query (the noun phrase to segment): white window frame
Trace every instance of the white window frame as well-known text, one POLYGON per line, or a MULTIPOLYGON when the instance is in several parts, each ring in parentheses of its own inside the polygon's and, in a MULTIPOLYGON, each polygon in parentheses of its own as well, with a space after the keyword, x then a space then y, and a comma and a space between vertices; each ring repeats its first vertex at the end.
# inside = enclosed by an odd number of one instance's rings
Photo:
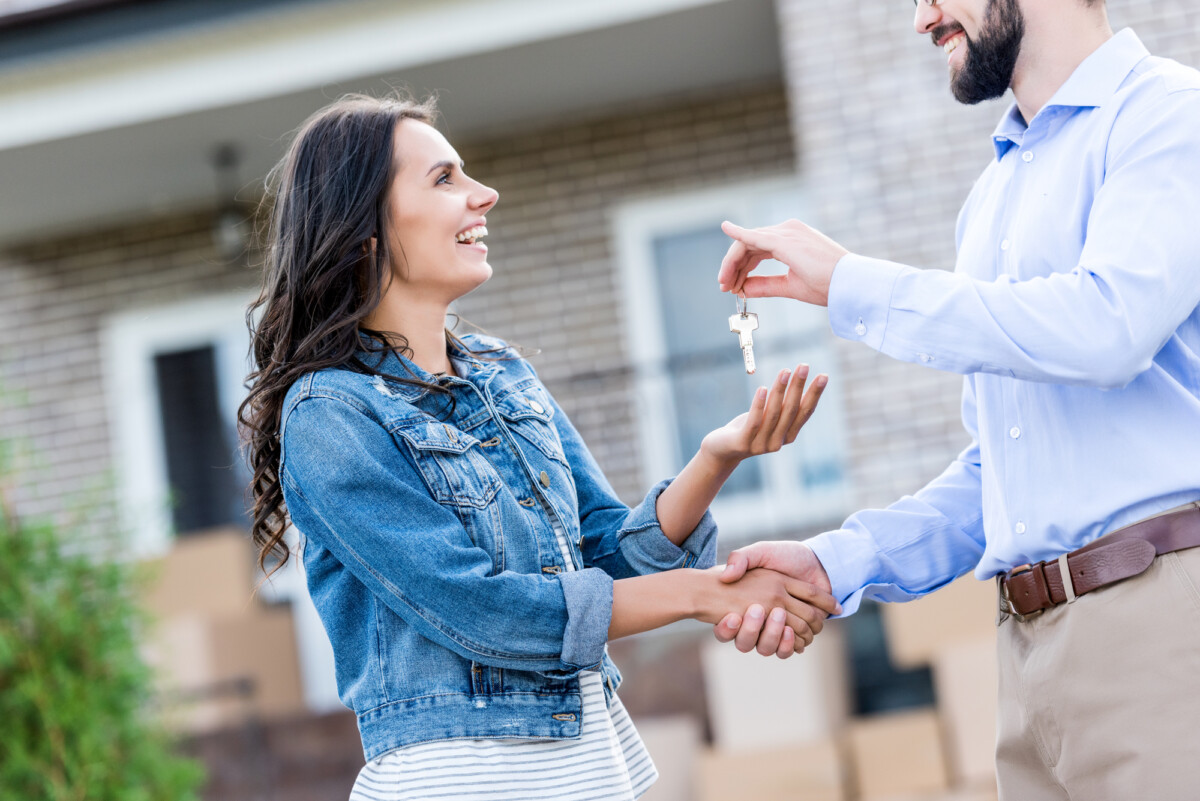
MULTIPOLYGON (((246 395, 244 382, 252 367, 245 313, 256 294, 241 291, 122 312, 109 318, 103 330, 105 373, 122 525, 129 536, 128 551, 135 559, 165 556, 174 539, 155 366, 155 354, 214 345, 219 408, 225 425, 236 423, 238 407, 246 395)), ((262 585, 260 595, 270 602, 291 602, 305 701, 312 712, 321 713, 343 708, 337 693, 333 651, 306 587, 302 563, 296 555, 294 532, 289 531, 287 540, 294 553, 287 566, 262 585)))
MULTIPOLYGON (((662 367, 669 358, 660 310, 662 288, 657 286, 653 247, 655 238, 689 231, 727 219, 750 227, 775 223, 794 216, 811 219, 797 178, 756 180, 688 191, 670 195, 628 199, 613 209, 612 233, 617 253, 629 356, 634 370, 637 416, 644 470, 649 481, 675 474, 692 454, 680 454, 670 379, 662 367)), ((723 540, 728 546, 842 520, 851 497, 844 421, 839 384, 833 375, 811 424, 832 427, 826 439, 835 443, 842 463, 841 479, 836 485, 812 491, 799 482, 800 448, 792 446, 760 458, 764 484, 762 491, 718 496, 711 509, 723 526, 723 540)), ((782 299, 751 299, 749 308, 760 316, 760 329, 753 334, 759 347, 755 384, 747 383, 746 405, 748 409, 754 384, 767 385, 782 368, 795 366, 787 353, 767 354, 772 337, 800 336, 821 330, 830 364, 811 364, 813 374, 833 371, 834 348, 825 310, 782 299)), ((718 264, 697 265, 697 280, 710 282, 715 293, 718 264)), ((758 268, 757 274, 784 273, 783 266, 771 260, 758 268)), ((729 332, 729 348, 738 348, 735 336, 729 332)), ((735 301, 730 297, 730 314, 735 312, 735 301)), ((741 373, 729 377, 741 381, 741 373)))
POLYGON ((213 345, 219 408, 224 424, 232 424, 245 393, 243 385, 250 368, 249 338, 245 323, 245 310, 255 296, 241 291, 122 312, 109 318, 103 332, 106 388, 118 481, 121 518, 132 554, 143 559, 160 556, 167 552, 173 539, 168 480, 154 359, 157 354, 213 345))

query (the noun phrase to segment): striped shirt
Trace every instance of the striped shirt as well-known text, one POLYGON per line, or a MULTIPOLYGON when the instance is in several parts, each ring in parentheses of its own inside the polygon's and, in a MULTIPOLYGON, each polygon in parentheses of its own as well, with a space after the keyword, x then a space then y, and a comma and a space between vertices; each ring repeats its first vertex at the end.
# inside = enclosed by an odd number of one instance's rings
MULTIPOLYGON (((592 671, 580 675, 582 702, 581 737, 570 740, 472 739, 420 743, 391 751, 367 763, 361 770, 350 796, 350 801, 416 801, 420 799, 452 799, 466 801, 631 801, 643 795, 659 775, 625 708, 615 694, 607 702, 600 673, 592 671)), ((575 569, 561 526, 554 528, 567 570, 575 569)))

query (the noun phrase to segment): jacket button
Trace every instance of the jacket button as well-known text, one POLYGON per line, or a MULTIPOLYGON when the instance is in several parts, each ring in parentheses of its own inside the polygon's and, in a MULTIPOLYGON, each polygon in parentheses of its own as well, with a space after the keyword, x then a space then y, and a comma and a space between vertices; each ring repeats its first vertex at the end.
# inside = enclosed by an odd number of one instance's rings
POLYGON ((550 480, 548 475, 545 471, 541 471, 539 475, 539 480, 543 487, 548 488, 550 484, 550 480))
POLYGON ((527 400, 528 406, 535 412, 542 415, 545 411, 543 406, 536 401, 532 400, 527 400))

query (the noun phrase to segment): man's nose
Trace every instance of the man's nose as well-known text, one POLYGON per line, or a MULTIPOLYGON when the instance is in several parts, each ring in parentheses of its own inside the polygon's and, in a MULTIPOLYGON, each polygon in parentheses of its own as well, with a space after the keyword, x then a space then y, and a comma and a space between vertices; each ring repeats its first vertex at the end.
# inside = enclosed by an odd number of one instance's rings
POLYGON ((942 13, 939 4, 927 2, 923 0, 917 0, 914 18, 914 29, 916 33, 923 35, 930 33, 942 19, 942 13))

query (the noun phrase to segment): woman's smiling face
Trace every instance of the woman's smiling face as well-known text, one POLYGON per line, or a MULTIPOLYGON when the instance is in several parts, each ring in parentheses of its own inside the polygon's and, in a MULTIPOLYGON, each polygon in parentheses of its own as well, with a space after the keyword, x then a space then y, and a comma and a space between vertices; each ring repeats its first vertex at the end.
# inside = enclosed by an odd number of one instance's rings
POLYGON ((427 299, 449 303, 475 289, 491 276, 492 269, 487 260, 488 247, 480 240, 486 233, 486 214, 498 201, 498 192, 465 175, 460 157, 441 133, 431 126, 415 120, 402 120, 396 125, 393 141, 395 174, 388 192, 388 208, 390 235, 389 249, 393 278, 427 299))

